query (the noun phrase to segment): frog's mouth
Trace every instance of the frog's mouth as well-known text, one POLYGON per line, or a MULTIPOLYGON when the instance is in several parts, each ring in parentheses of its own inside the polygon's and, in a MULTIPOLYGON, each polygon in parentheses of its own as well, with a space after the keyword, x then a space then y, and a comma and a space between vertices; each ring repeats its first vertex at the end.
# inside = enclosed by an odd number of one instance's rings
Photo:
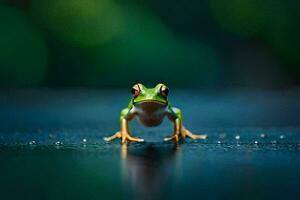
POLYGON ((134 102, 135 105, 142 104, 157 104, 166 105, 166 103, 161 101, 155 100, 141 100, 143 101, 134 102))
POLYGON ((136 108, 141 109, 146 112, 151 113, 151 112, 155 112, 166 107, 168 105, 165 103, 160 101, 152 100, 142 100, 144 101, 135 102, 134 105, 136 108))

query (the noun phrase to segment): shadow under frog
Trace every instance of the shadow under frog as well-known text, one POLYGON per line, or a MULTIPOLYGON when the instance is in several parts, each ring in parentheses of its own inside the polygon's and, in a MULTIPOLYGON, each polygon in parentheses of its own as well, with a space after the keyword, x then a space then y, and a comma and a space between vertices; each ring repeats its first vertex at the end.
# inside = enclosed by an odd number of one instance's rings
POLYGON ((181 150, 179 145, 157 144, 148 144, 136 146, 128 146, 128 144, 123 144, 120 150, 120 154, 122 165, 122 169, 123 183, 128 196, 137 199, 165 199, 170 196, 172 189, 174 189, 180 180, 181 168, 181 150))

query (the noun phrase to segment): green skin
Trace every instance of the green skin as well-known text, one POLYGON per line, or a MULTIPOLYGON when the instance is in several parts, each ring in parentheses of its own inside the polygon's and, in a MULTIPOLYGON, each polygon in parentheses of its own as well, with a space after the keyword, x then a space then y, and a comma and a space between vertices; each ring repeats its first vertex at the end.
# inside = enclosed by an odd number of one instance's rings
POLYGON ((178 142, 180 138, 184 138, 188 136, 193 139, 205 139, 208 137, 205 135, 195 135, 190 132, 182 126, 182 115, 180 109, 173 107, 168 100, 167 95, 169 94, 164 92, 165 89, 169 89, 163 84, 158 84, 153 88, 148 88, 143 85, 139 83, 132 88, 138 91, 138 93, 132 97, 127 108, 124 108, 121 112, 120 118, 121 130, 115 134, 110 137, 104 138, 106 141, 110 141, 116 138, 121 138, 123 144, 127 141, 136 142, 142 142, 145 140, 131 136, 128 126, 128 122, 132 120, 136 116, 144 126, 158 126, 163 120, 167 116, 170 121, 174 123, 174 132, 172 136, 164 139, 166 141, 173 140, 176 142, 178 142))

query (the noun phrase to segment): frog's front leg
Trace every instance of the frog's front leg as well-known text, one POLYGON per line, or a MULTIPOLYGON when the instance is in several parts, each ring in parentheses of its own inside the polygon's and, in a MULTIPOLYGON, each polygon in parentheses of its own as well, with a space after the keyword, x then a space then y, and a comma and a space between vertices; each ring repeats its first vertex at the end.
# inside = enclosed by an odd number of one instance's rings
POLYGON ((131 136, 130 133, 128 125, 128 122, 134 118, 135 114, 133 111, 128 108, 126 108, 122 110, 120 117, 120 131, 109 137, 105 137, 104 140, 107 141, 111 141, 117 138, 121 138, 122 145, 128 141, 133 142, 144 142, 144 139, 139 138, 131 136))
POLYGON ((173 141, 178 142, 180 138, 184 138, 183 139, 188 136, 189 137, 194 140, 199 139, 207 139, 207 135, 197 135, 192 133, 188 130, 182 125, 182 114, 180 110, 180 109, 174 107, 170 107, 168 112, 167 115, 170 120, 174 123, 174 134, 170 137, 164 138, 165 141, 175 140, 173 141))

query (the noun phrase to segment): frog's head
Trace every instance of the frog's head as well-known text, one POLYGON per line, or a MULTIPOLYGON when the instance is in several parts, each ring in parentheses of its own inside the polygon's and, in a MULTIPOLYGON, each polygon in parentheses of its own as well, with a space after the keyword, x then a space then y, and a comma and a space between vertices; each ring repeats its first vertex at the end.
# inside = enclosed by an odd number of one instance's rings
POLYGON ((168 87, 165 85, 161 83, 157 84, 154 88, 148 88, 141 84, 142 83, 137 83, 139 84, 135 84, 132 88, 133 102, 134 105, 139 104, 147 103, 156 104, 167 105, 168 103, 168 99, 167 99, 169 91, 168 87))

